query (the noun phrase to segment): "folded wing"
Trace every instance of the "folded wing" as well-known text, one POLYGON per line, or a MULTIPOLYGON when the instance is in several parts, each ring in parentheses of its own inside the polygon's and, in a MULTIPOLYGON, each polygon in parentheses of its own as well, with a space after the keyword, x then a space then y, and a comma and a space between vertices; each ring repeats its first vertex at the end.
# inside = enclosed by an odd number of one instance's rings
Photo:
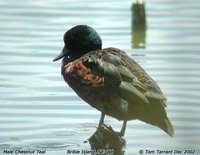
POLYGON ((166 105, 166 99, 158 86, 154 80, 132 59, 124 52, 118 49, 114 48, 109 48, 95 52, 99 55, 95 57, 94 52, 89 58, 88 56, 83 59, 85 65, 90 68, 91 72, 98 75, 103 76, 107 82, 111 83, 117 92, 120 97, 121 98, 129 103, 129 112, 133 119, 138 119, 147 123, 157 126, 162 129, 171 136, 173 135, 174 131, 173 127, 171 123, 167 117, 165 109, 166 105))

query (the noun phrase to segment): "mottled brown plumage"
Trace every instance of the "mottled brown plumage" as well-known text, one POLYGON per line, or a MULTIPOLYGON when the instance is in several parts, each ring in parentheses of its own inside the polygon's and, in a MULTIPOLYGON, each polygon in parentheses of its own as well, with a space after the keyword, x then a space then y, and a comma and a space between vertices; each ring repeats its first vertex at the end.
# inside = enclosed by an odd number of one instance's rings
MULTIPOLYGON (((104 116, 105 114, 113 117, 119 120, 123 120, 124 122, 121 132, 123 136, 124 134, 127 120, 133 120, 138 119, 147 123, 157 126, 163 130, 168 134, 172 136, 174 132, 173 127, 168 118, 165 111, 166 103, 166 99, 161 90, 154 80, 132 59, 123 51, 119 49, 115 48, 111 48, 101 49, 101 44, 99 46, 100 48, 86 49, 87 52, 83 52, 83 54, 77 54, 77 50, 73 56, 73 47, 67 56, 63 54, 65 56, 62 62, 62 74, 64 79, 75 92, 85 101, 93 107, 97 109, 102 112, 102 116, 99 124, 103 124, 104 116)), ((91 32, 87 30, 86 34, 91 32)), ((94 39, 99 37, 91 37, 94 39)), ((56 60, 61 57, 54 59, 56 60)), ((87 42, 91 44, 88 40, 87 42)), ((65 46, 67 44, 65 41, 65 46)))

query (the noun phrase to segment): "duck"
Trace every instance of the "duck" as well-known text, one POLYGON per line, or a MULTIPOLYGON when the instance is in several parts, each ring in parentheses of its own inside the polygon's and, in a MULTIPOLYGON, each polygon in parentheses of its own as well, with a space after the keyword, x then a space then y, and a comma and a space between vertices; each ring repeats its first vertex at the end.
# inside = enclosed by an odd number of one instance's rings
POLYGON ((138 120, 156 126, 166 132, 169 136, 173 136, 174 132, 174 128, 167 115, 165 108, 167 107, 166 102, 166 98, 156 82, 147 74, 143 68, 124 51, 120 49, 112 47, 104 48, 102 50, 102 41, 100 35, 91 27, 87 25, 77 25, 68 30, 64 35, 63 39, 64 41, 64 47, 61 53, 52 60, 55 61, 62 59, 61 72, 65 82, 75 91, 77 95, 91 106, 101 112, 101 115, 98 127, 100 127, 104 122, 105 115, 113 117, 120 121, 124 121, 122 127, 119 133, 122 136, 124 136, 127 124, 127 121, 138 120))

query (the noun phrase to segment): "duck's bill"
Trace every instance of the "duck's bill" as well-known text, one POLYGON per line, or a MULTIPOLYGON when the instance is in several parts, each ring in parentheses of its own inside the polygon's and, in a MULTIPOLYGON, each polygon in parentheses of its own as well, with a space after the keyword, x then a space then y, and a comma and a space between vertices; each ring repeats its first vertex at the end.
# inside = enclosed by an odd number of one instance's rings
POLYGON ((55 61, 56 61, 62 58, 67 55, 68 51, 66 47, 64 45, 64 47, 61 53, 52 60, 55 61))

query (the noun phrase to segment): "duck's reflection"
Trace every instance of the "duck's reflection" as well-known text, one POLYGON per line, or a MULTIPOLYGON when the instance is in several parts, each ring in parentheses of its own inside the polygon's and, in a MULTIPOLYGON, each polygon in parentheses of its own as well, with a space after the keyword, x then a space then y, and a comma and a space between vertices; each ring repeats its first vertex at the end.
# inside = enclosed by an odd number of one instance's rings
POLYGON ((131 8, 132 16, 132 47, 133 48, 145 48, 146 46, 146 16, 145 7, 145 3, 139 3, 138 0, 135 4, 134 2, 131 8))
POLYGON ((89 138, 89 142, 92 150, 96 150, 100 152, 99 153, 114 155, 124 155, 124 151, 123 148, 124 148, 126 144, 125 139, 121 137, 119 133, 114 131, 111 126, 104 124, 103 124, 98 128, 97 128, 96 132, 89 138))

